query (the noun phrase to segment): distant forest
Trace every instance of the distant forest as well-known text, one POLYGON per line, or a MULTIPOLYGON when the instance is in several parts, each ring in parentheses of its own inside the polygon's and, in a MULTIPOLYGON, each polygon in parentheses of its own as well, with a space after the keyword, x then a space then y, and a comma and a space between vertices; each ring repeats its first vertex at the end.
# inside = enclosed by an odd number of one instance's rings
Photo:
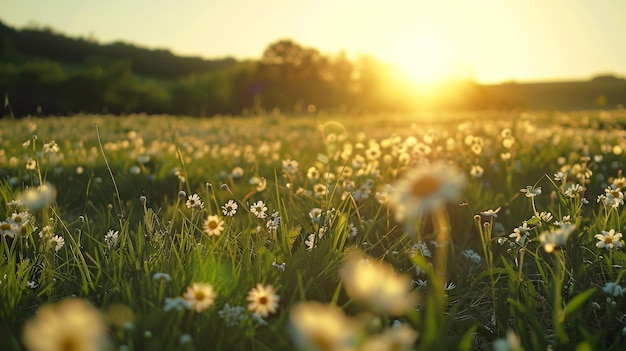
POLYGON ((599 76, 588 81, 522 84, 513 82, 494 85, 483 85, 470 81, 447 82, 438 87, 438 91, 421 91, 389 73, 389 68, 371 56, 362 56, 350 61, 343 51, 330 56, 286 39, 269 44, 258 60, 239 61, 232 58, 209 59, 177 56, 166 50, 151 50, 120 42, 102 44, 90 39, 68 37, 47 28, 14 29, 0 22, 0 93, 4 95, 4 103, 0 108, 0 116, 53 115, 66 115, 78 113, 109 113, 113 114, 136 113, 208 116, 219 114, 242 115, 272 113, 302 114, 318 112, 365 113, 388 112, 407 112, 419 109, 435 109, 462 110, 523 108, 552 109, 616 108, 626 104, 626 80, 611 75, 599 76))

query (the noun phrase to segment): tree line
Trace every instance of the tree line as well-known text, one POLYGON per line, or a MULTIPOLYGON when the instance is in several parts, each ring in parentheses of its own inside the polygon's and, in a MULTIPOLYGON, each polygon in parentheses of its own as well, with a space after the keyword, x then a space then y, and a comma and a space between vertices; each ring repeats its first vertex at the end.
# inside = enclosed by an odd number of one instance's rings
POLYGON ((399 76, 391 74, 390 68, 370 55, 351 59, 343 52, 328 55, 286 39, 269 44, 259 59, 240 61, 230 58, 208 60, 197 57, 179 57, 166 50, 150 50, 123 43, 101 44, 90 38, 70 38, 46 28, 11 29, 0 22, 0 91, 5 97, 4 109, 0 115, 65 115, 79 113, 139 113, 201 116, 275 113, 300 114, 323 111, 347 113, 405 112, 420 108, 453 109, 474 109, 523 107, 535 89, 519 89, 518 85, 483 86, 470 81, 455 82, 429 92, 419 91, 399 76))
POLYGON ((5 95, 5 107, 18 116, 30 114, 61 115, 83 112, 90 113, 163 113, 202 116, 280 111, 286 113, 307 113, 313 110, 352 110, 373 111, 406 109, 406 100, 394 98, 384 89, 385 67, 372 57, 362 57, 350 61, 345 54, 325 55, 313 48, 308 48, 289 40, 280 40, 267 46, 258 60, 238 61, 232 58, 208 60, 197 57, 179 57, 166 50, 150 50, 123 43, 100 44, 89 38, 72 38, 59 34, 48 28, 31 28, 16 30, 0 23, 0 92, 5 95))

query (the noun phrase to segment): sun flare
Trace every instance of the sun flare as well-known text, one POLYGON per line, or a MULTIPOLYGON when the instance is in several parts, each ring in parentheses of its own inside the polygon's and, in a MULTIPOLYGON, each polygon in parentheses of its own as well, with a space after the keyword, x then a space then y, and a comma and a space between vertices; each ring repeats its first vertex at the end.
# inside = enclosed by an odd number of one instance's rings
POLYGON ((452 74, 451 69, 451 60, 449 50, 445 41, 438 35, 431 33, 409 33, 403 38, 395 42, 393 46, 388 49, 386 55, 389 61, 397 71, 397 73, 412 83, 420 85, 431 85, 449 77, 452 74))

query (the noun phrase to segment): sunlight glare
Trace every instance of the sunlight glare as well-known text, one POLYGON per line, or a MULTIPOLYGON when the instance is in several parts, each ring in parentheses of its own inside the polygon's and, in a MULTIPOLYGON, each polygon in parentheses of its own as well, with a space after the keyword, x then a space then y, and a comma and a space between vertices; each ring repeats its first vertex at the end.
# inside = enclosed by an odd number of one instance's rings
POLYGON ((389 49, 386 55, 389 59, 390 63, 396 67, 398 74, 402 76, 412 83, 420 86, 436 84, 450 75, 451 67, 450 58, 446 47, 446 43, 439 37, 431 33, 421 33, 416 34, 407 34, 404 40, 397 41, 395 46, 389 49))

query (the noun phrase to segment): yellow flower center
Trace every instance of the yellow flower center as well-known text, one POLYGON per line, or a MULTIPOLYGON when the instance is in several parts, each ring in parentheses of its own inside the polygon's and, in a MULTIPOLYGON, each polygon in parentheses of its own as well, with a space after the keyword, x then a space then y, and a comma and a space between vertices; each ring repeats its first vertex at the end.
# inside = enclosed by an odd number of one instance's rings
POLYGON ((415 197, 420 198, 424 198, 429 196, 433 194, 439 190, 441 185, 439 179, 435 177, 430 175, 425 175, 427 176, 422 177, 413 183, 411 190, 411 194, 415 197))
POLYGON ((194 299, 198 301, 205 299, 205 295, 206 296, 203 291, 195 291, 194 295, 194 299))
POLYGON ((262 296, 258 299, 258 303, 262 305, 266 305, 269 301, 268 297, 266 296, 262 296))
POLYGON ((611 237, 606 237, 604 240, 605 243, 608 244, 612 244, 613 242, 613 238, 611 237))
POLYGON ((8 223, 4 223, 0 224, 0 230, 11 230, 11 225, 8 223))
POLYGON ((80 351, 79 344, 74 336, 68 335, 62 339, 59 346, 60 346, 59 350, 66 351, 80 351))
POLYGON ((208 226, 211 230, 215 230, 218 226, 218 225, 217 221, 213 220, 212 220, 210 221, 209 222, 208 226))
POLYGON ((335 340, 332 339, 330 335, 321 331, 317 331, 313 336, 312 334, 312 341, 313 345, 318 345, 320 350, 330 350, 335 348, 336 344, 335 340))

